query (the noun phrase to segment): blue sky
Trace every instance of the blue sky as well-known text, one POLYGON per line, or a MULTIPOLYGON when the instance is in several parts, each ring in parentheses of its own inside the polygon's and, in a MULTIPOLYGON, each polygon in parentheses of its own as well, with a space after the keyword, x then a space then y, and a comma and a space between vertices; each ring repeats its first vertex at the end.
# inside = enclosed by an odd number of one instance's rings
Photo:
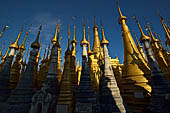
MULTIPOLYGON (((106 37, 110 42, 109 49, 110 55, 113 59, 117 55, 119 58, 121 63, 123 63, 123 52, 124 54, 123 45, 123 41, 121 31, 121 25, 118 24, 118 20, 119 16, 115 0, 0 0, 0 16, 1 14, 0 23, 0 30, 6 25, 10 26, 9 27, 0 40, 1 41, 0 46, 1 47, 4 41, 7 40, 6 46, 2 52, 3 56, 9 45, 10 40, 16 40, 18 34, 22 25, 25 20, 26 26, 23 32, 19 41, 19 44, 21 44, 28 29, 29 24, 32 23, 31 32, 28 37, 28 46, 30 46, 31 42, 36 38, 40 23, 42 26, 42 31, 40 36, 40 40, 42 40, 43 48, 40 54, 43 54, 44 50, 50 42, 50 36, 54 37, 55 28, 57 23, 60 22, 61 24, 60 36, 62 37, 61 42, 62 46, 62 58, 66 49, 67 39, 68 35, 67 35, 69 23, 71 27, 71 40, 73 35, 73 21, 72 17, 76 15, 76 38, 78 42, 77 47, 77 58, 81 59, 82 48, 80 46, 80 42, 82 38, 83 34, 83 18, 85 15, 86 23, 86 29, 89 24, 90 28, 90 32, 91 48, 92 46, 93 37, 94 15, 97 19, 97 24, 99 28, 99 34, 101 40, 101 31, 100 20, 102 20, 104 27, 106 37)), ((128 19, 127 23, 131 31, 134 30, 139 38, 140 36, 139 31, 135 22, 135 21, 131 16, 136 15, 139 19, 139 20, 142 25, 143 29, 146 22, 143 18, 145 15, 147 20, 152 22, 152 30, 159 33, 161 35, 161 39, 164 40, 164 32, 159 19, 157 15, 159 10, 166 21, 167 25, 168 23, 167 18, 170 17, 170 6, 169 8, 170 0, 118 0, 120 6, 123 14, 128 17, 126 18, 128 19)), ((86 39, 87 37, 87 31, 86 33, 86 39)))

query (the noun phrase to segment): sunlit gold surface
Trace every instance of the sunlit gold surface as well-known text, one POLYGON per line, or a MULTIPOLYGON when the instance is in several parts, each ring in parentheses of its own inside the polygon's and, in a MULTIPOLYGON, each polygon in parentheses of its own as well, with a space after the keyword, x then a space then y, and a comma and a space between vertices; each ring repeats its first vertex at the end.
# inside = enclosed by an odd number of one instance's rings
POLYGON ((96 24, 96 19, 95 17, 94 28, 93 26, 94 38, 93 45, 92 52, 97 53, 99 52, 101 48, 99 36, 98 32, 98 28, 96 24))
POLYGON ((133 112, 142 113, 144 109, 148 106, 149 102, 149 94, 151 91, 151 87, 148 85, 149 81, 148 81, 150 74, 149 68, 147 64, 140 54, 134 41, 132 37, 128 27, 126 24, 126 20, 127 20, 125 16, 123 16, 120 10, 120 8, 117 1, 119 16, 120 14, 119 22, 122 26, 122 32, 124 48, 124 63, 122 79, 121 84, 121 89, 120 87, 123 96, 129 108, 133 112), (136 92, 140 92, 144 97, 145 98, 136 98, 135 95, 136 92))

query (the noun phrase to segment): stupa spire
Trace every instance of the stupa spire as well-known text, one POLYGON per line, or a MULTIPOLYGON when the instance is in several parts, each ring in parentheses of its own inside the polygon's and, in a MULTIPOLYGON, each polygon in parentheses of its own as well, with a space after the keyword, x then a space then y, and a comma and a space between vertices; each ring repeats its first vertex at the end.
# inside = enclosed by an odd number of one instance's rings
POLYGON ((19 51, 22 51, 26 49, 25 46, 25 42, 27 38, 29 33, 30 33, 31 30, 29 29, 26 34, 24 38, 24 39, 23 43, 19 46, 19 51))
POLYGON ((102 33, 102 38, 101 45, 106 44, 108 45, 109 43, 108 39, 107 41, 104 33, 103 25, 101 21, 102 33))
POLYGON ((53 45, 56 44, 57 40, 58 26, 58 25, 57 23, 56 30, 53 40, 52 38, 52 41, 53 45))
POLYGON ((31 44, 32 49, 33 48, 35 48, 39 49, 40 47, 39 41, 40 33, 42 29, 42 24, 40 24, 40 26, 38 34, 35 41, 31 44))
MULTIPOLYGON (((75 56, 76 54, 76 48, 77 42, 75 34, 75 27, 76 29, 75 25, 74 23, 74 25, 73 38, 71 41, 72 46, 71 50, 72 56, 75 56)), ((75 64, 75 59, 74 62, 75 64)))
POLYGON ((150 40, 150 38, 144 34, 144 33, 138 20, 136 16, 135 17, 136 21, 141 34, 141 37, 145 39, 141 39, 140 37, 140 41, 143 40, 150 40))
POLYGON ((84 44, 88 44, 88 41, 86 40, 85 31, 85 19, 83 19, 83 38, 80 44, 82 47, 83 45, 84 44))
POLYGON ((74 29, 73 36, 73 40, 76 41, 75 34, 75 23, 74 25, 74 29))
POLYGON ((34 92, 33 91, 33 84, 34 68, 34 63, 35 63, 38 52, 40 45, 38 40, 39 40, 40 33, 41 29, 41 25, 40 28, 38 35, 36 39, 31 45, 32 50, 31 50, 29 59, 28 64, 25 71, 17 85, 17 86, 12 92, 10 96, 6 102, 7 107, 6 107, 4 111, 10 113, 14 113, 14 111, 18 113, 28 113, 29 111, 30 110, 32 97, 34 92), (25 96, 20 96, 23 95, 25 96))
POLYGON ((134 40, 128 27, 126 23, 127 18, 124 15, 123 17, 117 1, 118 11, 120 16, 119 19, 119 24, 121 24, 122 28, 123 43, 124 49, 124 67, 126 67, 122 70, 124 74, 122 77, 122 81, 121 83, 123 87, 121 89, 122 95, 126 98, 124 98, 126 103, 130 110, 133 107, 132 112, 137 112, 135 111, 142 112, 148 104, 147 99, 148 101, 149 93, 147 92, 151 92, 151 88, 148 84, 149 81, 148 80, 150 76, 150 69, 146 61, 142 56, 139 51, 134 40), (135 91, 140 91, 143 96, 141 99, 135 97, 134 92, 137 92, 135 91), (139 105, 145 106, 141 109, 139 106, 135 106, 134 103, 135 102, 139 105), (128 70, 135 70, 134 72, 130 71, 128 70), (133 100, 134 101, 129 101, 129 99, 133 100), (134 83, 133 83, 129 81, 134 81, 134 83), (126 87, 126 85, 129 85, 129 87, 126 87), (142 81, 139 81, 139 77, 140 79, 142 81))
POLYGON ((15 42, 9 46, 9 48, 13 48, 17 50, 19 48, 18 43, 20 37, 24 27, 24 24, 21 28, 17 38, 15 42))
POLYGON ((121 23, 122 25, 122 20, 125 20, 125 23, 127 21, 127 17, 125 15, 124 17, 119 6, 118 1, 119 0, 116 0, 116 3, 118 8, 119 16, 120 16, 118 21, 120 25, 121 23))
POLYGON ((165 43, 166 45, 170 45, 170 30, 166 24, 162 16, 161 17, 159 13, 161 24, 162 22, 162 25, 166 34, 166 37, 167 39, 165 43))
MULTIPOLYGON (((144 44, 144 49, 145 47, 146 54, 151 71, 151 84, 152 88, 151 97, 151 101, 149 106, 146 111, 148 113, 152 112, 157 113, 169 112, 170 110, 170 108, 168 104, 167 105, 167 100, 165 98, 168 93, 169 95, 170 87, 169 89, 169 84, 167 80, 165 78, 156 61, 153 55, 152 50, 149 43, 150 40, 149 37, 141 33, 140 42, 144 44)), ((139 26, 139 22, 137 20, 138 27, 140 28, 139 26)), ((141 29, 140 30, 141 32, 141 29)))
POLYGON ((90 42, 90 38, 89 31, 90 27, 88 25, 88 53, 91 53, 90 42))
POLYGON ((96 16, 94 20, 94 25, 93 29, 94 35, 93 47, 92 51, 96 53, 98 53, 99 52, 101 48, 99 36, 98 32, 98 28, 96 24, 96 16))

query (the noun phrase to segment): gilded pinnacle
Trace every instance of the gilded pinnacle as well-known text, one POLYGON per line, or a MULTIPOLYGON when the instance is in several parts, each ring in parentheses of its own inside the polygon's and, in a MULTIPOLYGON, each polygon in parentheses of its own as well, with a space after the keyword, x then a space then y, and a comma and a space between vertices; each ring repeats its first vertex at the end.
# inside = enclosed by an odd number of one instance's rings
POLYGON ((58 25, 57 23, 56 30, 53 40, 52 38, 52 42, 54 46, 55 45, 57 41, 57 37, 58 29, 58 25))
POLYGON ((103 27, 103 24, 101 22, 102 32, 102 38, 101 45, 107 44, 108 45, 110 43, 108 42, 110 41, 106 40, 103 27))
POLYGON ((118 9, 119 15, 120 16, 118 21, 120 25, 121 23, 122 25, 122 20, 125 20, 126 23, 127 19, 125 15, 124 17, 121 11, 117 0, 116 1, 118 9))
POLYGON ((88 25, 88 53, 91 53, 90 45, 90 41, 89 30, 90 27, 88 25))
POLYGON ((13 48, 17 50, 19 48, 18 43, 20 37, 24 27, 24 24, 21 28, 17 38, 15 42, 9 46, 9 48, 13 48))
POLYGON ((74 25, 74 31, 73 36, 73 40, 75 40, 75 23, 74 25))
POLYGON ((165 33, 166 33, 166 37, 167 39, 165 43, 166 45, 170 45, 170 30, 167 26, 162 16, 158 15, 160 16, 160 20, 164 29, 165 33))
MULTIPOLYGON (((101 46, 98 32, 98 27, 95 25, 93 28, 94 35, 94 39, 93 44, 92 52, 98 53, 100 50, 101 46)), ((96 19, 95 22, 96 24, 96 19)))
POLYGON ((88 44, 88 41, 86 40, 85 31, 85 20, 83 20, 83 38, 80 44, 82 47, 84 44, 88 44))
POLYGON ((59 36, 61 35, 59 35, 60 31, 60 24, 58 27, 58 31, 57 35, 58 33, 57 37, 57 41, 56 44, 57 42, 57 47, 60 48, 59 36))
POLYGON ((136 21, 138 26, 141 33, 140 41, 141 43, 145 40, 150 40, 150 38, 144 34, 143 30, 142 29, 136 16, 135 17, 136 21))
POLYGON ((36 39, 31 45, 32 49, 33 48, 39 49, 40 47, 39 41, 40 33, 42 29, 42 24, 40 24, 40 26, 38 34, 36 39))
POLYGON ((74 25, 74 29, 73 36, 73 40, 70 42, 73 43, 77 44, 77 40, 75 38, 75 23, 74 25))
POLYGON ((154 37, 150 28, 149 24, 147 24, 147 27, 151 36, 151 40, 154 42, 159 42, 159 40, 154 38, 154 37))
POLYGON ((25 42, 29 33, 31 30, 28 30, 25 37, 23 42, 19 47, 19 49, 21 49, 25 50, 26 49, 25 46, 25 42))

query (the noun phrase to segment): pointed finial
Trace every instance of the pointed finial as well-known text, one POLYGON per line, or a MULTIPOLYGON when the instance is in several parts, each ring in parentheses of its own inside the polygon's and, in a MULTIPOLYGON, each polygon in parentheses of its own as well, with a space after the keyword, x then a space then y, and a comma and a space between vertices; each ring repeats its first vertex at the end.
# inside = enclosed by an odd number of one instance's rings
POLYGON ((6 29, 7 27, 8 29, 8 25, 6 25, 2 30, 0 34, 0 39, 2 36, 2 35, 6 29))
POLYGON ((154 37, 150 28, 149 23, 147 23, 147 27, 151 36, 152 41, 155 42, 159 42, 159 40, 154 38, 154 37))
POLYGON ((101 45, 107 44, 108 45, 110 43, 108 42, 110 41, 106 40, 103 27, 102 21, 100 21, 102 29, 102 38, 101 45))
POLYGON ((143 30, 142 29, 136 16, 134 16, 136 20, 136 22, 141 33, 140 42, 143 42, 145 40, 150 40, 150 38, 144 34, 143 30))
POLYGON ((75 23, 74 25, 74 29, 73 36, 73 40, 75 40, 75 23))
POLYGON ((90 27, 88 25, 88 53, 92 52, 91 51, 90 46, 90 40, 89 31, 90 27))
POLYGON ((162 16, 158 15, 160 16, 160 20, 164 29, 165 33, 166 33, 166 37, 167 39, 165 43, 166 45, 170 45, 170 30, 166 24, 162 16))
POLYGON ((19 49, 21 49, 25 50, 26 49, 25 46, 25 42, 27 38, 29 33, 31 32, 30 28, 29 28, 24 38, 24 39, 23 43, 19 46, 19 49))
POLYGON ((57 32, 58 28, 58 24, 57 23, 56 30, 53 40, 52 38, 52 42, 54 46, 55 45, 57 41, 57 36, 58 30, 57 32))
POLYGON ((59 40, 60 40, 59 38, 60 34, 59 36, 60 30, 61 23, 60 25, 59 23, 58 27, 58 31, 57 35, 58 33, 57 37, 57 41, 56 44, 57 42, 57 47, 60 48, 60 44, 59 40))
POLYGON ((88 44, 88 41, 86 40, 85 31, 85 17, 83 20, 83 38, 80 44, 82 47, 83 45, 84 44, 88 44))
POLYGON ((77 45, 77 42, 75 36, 75 24, 76 16, 73 16, 74 26, 73 36, 73 40, 72 39, 71 44, 74 40, 74 43, 75 41, 77 45))
POLYGON ((75 37, 75 23, 74 25, 74 29, 73 36, 73 40, 71 41, 72 45, 73 43, 77 44, 77 41, 75 37))
POLYGON ((141 36, 144 36, 144 33, 139 23, 139 21, 137 17, 135 16, 134 16, 136 20, 136 22, 138 26, 141 33, 141 36))
POLYGON ((13 48, 17 50, 19 48, 18 43, 18 41, 20 37, 24 27, 24 23, 21 28, 17 38, 15 42, 9 46, 9 48, 13 48))
POLYGON ((118 2, 118 0, 116 0, 116 3, 118 8, 119 16, 120 16, 118 21, 120 25, 121 23, 122 25, 122 20, 125 20, 126 23, 127 19, 125 16, 124 17, 120 9, 118 2))
POLYGON ((40 24, 40 26, 38 34, 36 40, 31 44, 31 48, 34 48, 39 49, 40 47, 39 41, 40 33, 42 29, 42 24, 40 24))
POLYGON ((90 27, 88 25, 88 42, 90 42, 89 31, 90 27))

